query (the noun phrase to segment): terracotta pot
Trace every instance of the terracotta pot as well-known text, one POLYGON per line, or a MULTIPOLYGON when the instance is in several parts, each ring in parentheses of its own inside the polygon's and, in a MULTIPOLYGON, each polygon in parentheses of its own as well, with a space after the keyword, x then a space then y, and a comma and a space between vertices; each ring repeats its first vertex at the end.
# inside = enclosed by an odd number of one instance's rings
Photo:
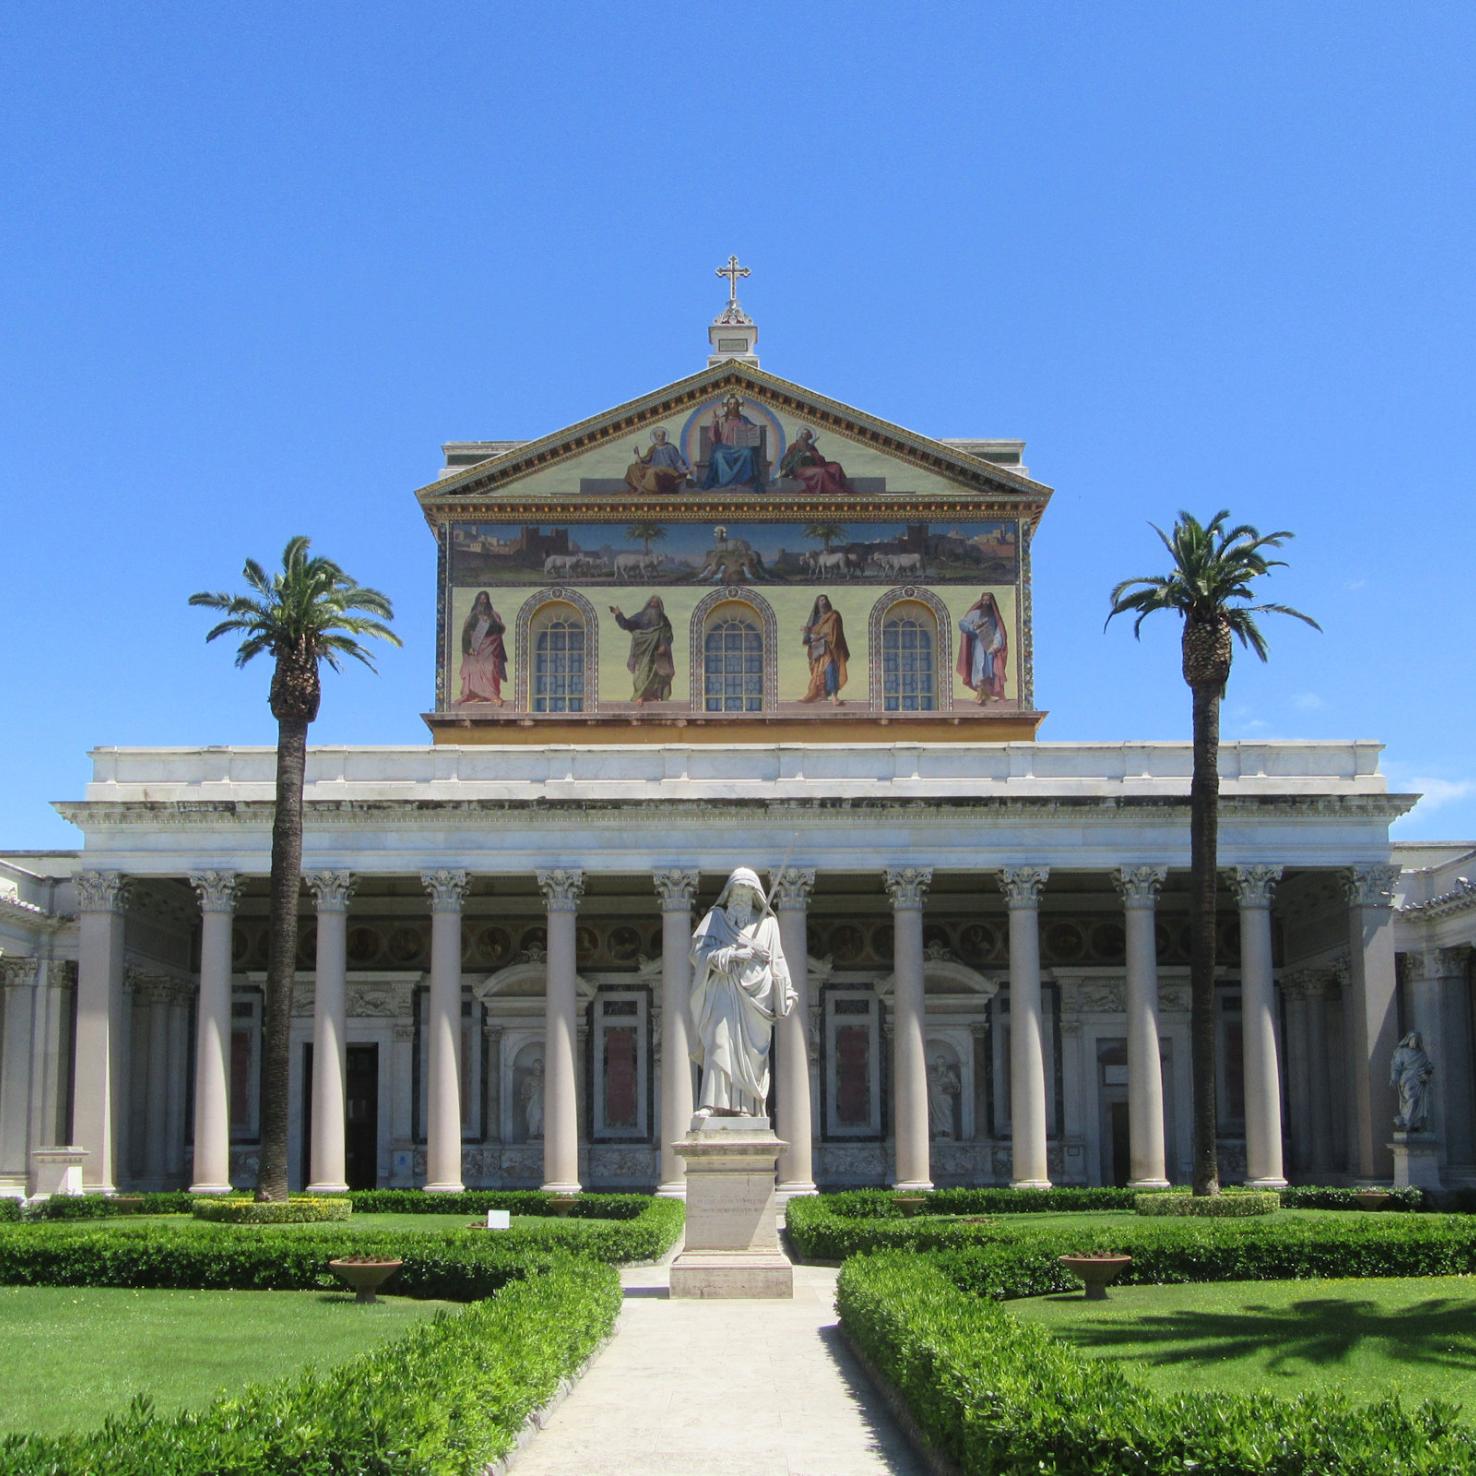
POLYGON ((546 1201, 546 1207, 550 1213, 560 1218, 568 1217, 572 1212, 577 1201, 573 1196, 557 1195, 550 1195, 546 1201))
POLYGON ((1392 1196, 1388 1191, 1377 1189, 1363 1189, 1356 1192, 1355 1198, 1362 1209, 1373 1211, 1381 1209, 1391 1202, 1392 1196))
POLYGON ((1090 1300, 1107 1300, 1106 1285, 1112 1281, 1131 1263, 1132 1257, 1125 1254, 1102 1253, 1096 1254, 1062 1255, 1057 1257, 1058 1262, 1082 1279, 1085 1285, 1085 1299, 1090 1300))
POLYGON ((329 1260, 329 1269, 356 1292, 356 1301, 359 1305, 377 1302, 376 1291, 402 1267, 402 1260, 352 1256, 329 1260))
POLYGON ((919 1213, 926 1201, 925 1196, 918 1194, 901 1194, 893 1196, 893 1202, 905 1217, 912 1217, 919 1213))

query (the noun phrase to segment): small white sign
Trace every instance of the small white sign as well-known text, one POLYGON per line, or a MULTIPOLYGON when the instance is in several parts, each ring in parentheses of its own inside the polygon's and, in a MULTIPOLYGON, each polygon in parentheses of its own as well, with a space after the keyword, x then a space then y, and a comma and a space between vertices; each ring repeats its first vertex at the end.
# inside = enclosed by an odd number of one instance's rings
POLYGON ((490 1230, 506 1230, 510 1228, 510 1211, 505 1210, 489 1209, 487 1213, 486 1228, 490 1230))

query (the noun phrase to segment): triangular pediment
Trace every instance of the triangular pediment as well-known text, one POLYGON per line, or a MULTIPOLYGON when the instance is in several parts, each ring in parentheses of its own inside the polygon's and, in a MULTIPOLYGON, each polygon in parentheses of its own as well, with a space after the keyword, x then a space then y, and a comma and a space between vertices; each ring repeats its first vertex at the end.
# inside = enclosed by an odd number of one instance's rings
POLYGON ((713 500, 727 494, 813 501, 819 483, 785 471, 794 465, 793 449, 805 434, 821 458, 844 469, 844 480, 825 479, 823 491, 856 499, 958 499, 1016 510, 1033 522, 1050 496, 1050 488, 968 449, 917 433, 743 363, 728 361, 530 442, 487 447, 492 454, 416 492, 432 524, 513 504, 570 505, 654 496, 666 501, 713 500), (732 408, 733 435, 751 444, 753 456, 729 458, 736 465, 712 469, 716 423, 725 405, 732 408), (681 478, 642 478, 638 469, 657 444, 674 449, 675 457, 663 452, 681 478))

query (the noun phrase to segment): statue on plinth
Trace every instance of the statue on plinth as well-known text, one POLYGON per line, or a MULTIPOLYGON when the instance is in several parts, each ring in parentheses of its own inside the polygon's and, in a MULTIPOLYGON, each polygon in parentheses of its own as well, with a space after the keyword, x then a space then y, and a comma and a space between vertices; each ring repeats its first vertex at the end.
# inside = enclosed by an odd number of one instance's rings
POLYGON ((1429 1111, 1428 1097, 1430 1081, 1434 1073, 1433 1063, 1423 1049, 1421 1033, 1412 1030, 1401 1039, 1391 1059, 1390 1085, 1398 1090, 1399 1111, 1394 1120, 1394 1128, 1406 1132, 1419 1132, 1427 1126, 1429 1111))
POLYGON ((756 872, 744 867, 734 870, 718 898, 694 931, 691 955, 693 970, 691 1010, 694 1033, 692 1057, 702 1068, 697 1116, 764 1116, 770 1080, 770 1059, 774 1020, 791 1014, 796 999, 783 953, 778 924, 756 872))

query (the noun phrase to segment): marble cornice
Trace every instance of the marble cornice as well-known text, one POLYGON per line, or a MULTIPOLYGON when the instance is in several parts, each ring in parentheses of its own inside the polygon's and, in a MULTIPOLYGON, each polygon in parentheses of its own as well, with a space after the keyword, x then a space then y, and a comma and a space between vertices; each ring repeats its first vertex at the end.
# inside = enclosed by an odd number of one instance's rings
POLYGON ((1476 910, 1476 885, 1462 877, 1457 883, 1456 887, 1424 902, 1407 904, 1398 908, 1398 915, 1420 921, 1432 920, 1471 910, 1476 910))
POLYGON ((74 917, 68 914, 49 914, 45 909, 16 897, 0 894, 0 916, 17 922, 30 931, 54 932, 69 922, 74 921, 74 917))

